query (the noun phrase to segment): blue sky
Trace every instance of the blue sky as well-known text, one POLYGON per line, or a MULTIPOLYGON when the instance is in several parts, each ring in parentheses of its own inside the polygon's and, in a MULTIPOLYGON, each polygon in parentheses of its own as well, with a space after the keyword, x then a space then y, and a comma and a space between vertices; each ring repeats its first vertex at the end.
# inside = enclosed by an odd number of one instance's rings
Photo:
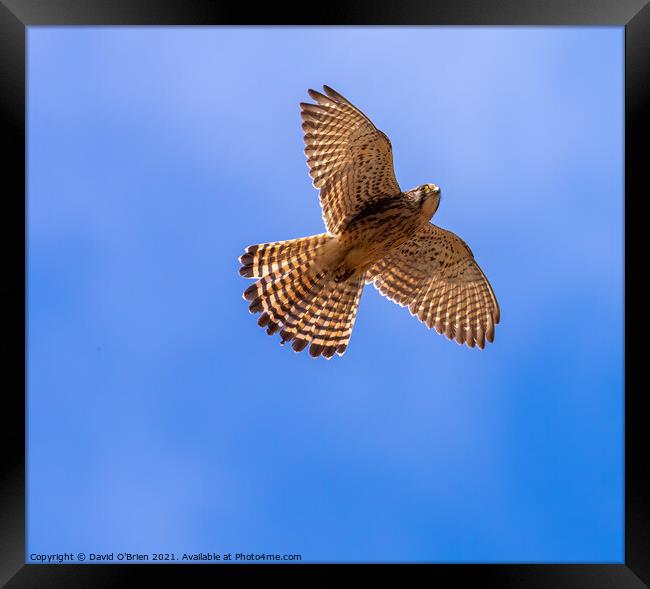
POLYGON ((28 552, 232 552, 301 553, 304 562, 623 562, 623 28, 29 28, 28 36, 28 552), (448 341, 366 286, 347 354, 329 361, 294 353, 259 328, 240 295, 249 282, 238 275, 238 257, 248 245, 323 232, 317 192, 311 186, 304 157, 298 103, 323 84, 331 85, 360 107, 392 140, 397 177, 404 190, 428 181, 442 186, 443 200, 433 221, 467 241, 493 286, 503 311, 494 344, 479 352, 448 341))

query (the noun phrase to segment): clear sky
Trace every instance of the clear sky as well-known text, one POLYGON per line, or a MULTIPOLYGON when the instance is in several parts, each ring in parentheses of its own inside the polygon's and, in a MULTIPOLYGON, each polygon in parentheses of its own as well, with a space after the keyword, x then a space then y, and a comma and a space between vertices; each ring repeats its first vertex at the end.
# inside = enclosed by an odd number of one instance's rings
POLYGON ((303 561, 538 562, 623 562, 623 28, 34 28, 28 30, 28 559, 31 552, 225 552, 301 553, 303 561), (428 181, 442 186, 443 199, 434 221, 465 239, 494 287, 503 314, 494 343, 482 352, 446 340, 367 286, 347 353, 330 361, 297 354, 258 327, 241 295, 249 282, 238 275, 238 257, 247 245, 323 232, 317 195, 306 172, 298 103, 323 84, 331 85, 361 108, 392 140, 397 177, 404 190, 428 181))

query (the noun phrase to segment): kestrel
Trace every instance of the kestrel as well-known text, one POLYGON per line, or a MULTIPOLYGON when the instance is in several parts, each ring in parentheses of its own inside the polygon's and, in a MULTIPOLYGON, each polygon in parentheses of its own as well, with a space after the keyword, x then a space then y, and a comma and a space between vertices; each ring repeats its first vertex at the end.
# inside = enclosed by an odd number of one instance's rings
POLYGON ((495 325, 500 319, 499 306, 491 286, 466 243, 453 233, 429 223, 440 203, 441 191, 435 184, 425 184, 403 193, 394 174, 391 142, 361 111, 335 90, 324 85, 325 94, 309 89, 308 94, 315 103, 300 103, 306 157, 314 188, 318 189, 327 233, 295 239, 249 246, 240 258, 242 276, 258 280, 243 292, 251 313, 261 313, 258 323, 271 335, 278 332, 284 343, 291 340, 294 351, 300 352, 310 343, 309 355, 330 358, 335 354, 343 355, 348 345, 364 284, 373 283, 380 293, 401 306, 405 306, 425 324, 461 344, 483 348, 486 340, 493 342, 495 325))

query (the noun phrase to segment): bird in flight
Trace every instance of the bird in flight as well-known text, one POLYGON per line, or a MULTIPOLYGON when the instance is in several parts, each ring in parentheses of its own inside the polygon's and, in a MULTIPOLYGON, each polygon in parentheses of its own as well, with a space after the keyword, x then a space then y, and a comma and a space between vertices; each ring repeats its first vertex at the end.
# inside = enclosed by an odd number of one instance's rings
POLYGON ((332 88, 324 86, 324 94, 310 89, 308 93, 314 103, 300 103, 307 163, 314 187, 318 189, 326 232, 308 237, 248 246, 240 259, 242 277, 258 279, 243 292, 251 313, 261 313, 258 323, 270 335, 277 333, 299 353, 308 345, 311 357, 343 355, 349 342, 364 284, 373 283, 380 293, 409 311, 429 327, 461 344, 482 348, 494 339, 494 329, 500 318, 499 306, 491 286, 466 243, 453 233, 429 223, 440 203, 441 191, 435 184, 425 184, 404 192, 396 181, 390 140, 359 109, 332 88))

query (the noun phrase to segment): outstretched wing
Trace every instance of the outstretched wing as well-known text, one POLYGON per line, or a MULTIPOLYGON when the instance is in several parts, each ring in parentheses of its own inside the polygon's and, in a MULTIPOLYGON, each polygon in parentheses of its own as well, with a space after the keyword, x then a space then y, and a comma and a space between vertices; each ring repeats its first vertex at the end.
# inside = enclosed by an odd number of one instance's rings
POLYGON ((310 89, 308 93, 317 104, 301 103, 305 148, 305 152, 314 186, 319 189, 324 222, 329 232, 334 235, 341 232, 346 222, 362 209, 365 204, 378 198, 389 196, 399 196, 401 191, 394 174, 391 144, 386 135, 375 127, 369 119, 346 99, 328 86, 324 86, 325 95, 310 89))
POLYGON ((483 349, 486 339, 492 343, 494 336, 494 327, 500 320, 499 306, 491 286, 475 260, 470 248, 455 234, 428 223, 411 239, 372 267, 368 275, 368 282, 373 282, 380 293, 401 306, 408 306, 411 314, 416 316, 430 328, 434 327, 438 333, 443 333, 450 339, 454 339, 460 344, 465 343, 470 347, 478 346, 483 349))

